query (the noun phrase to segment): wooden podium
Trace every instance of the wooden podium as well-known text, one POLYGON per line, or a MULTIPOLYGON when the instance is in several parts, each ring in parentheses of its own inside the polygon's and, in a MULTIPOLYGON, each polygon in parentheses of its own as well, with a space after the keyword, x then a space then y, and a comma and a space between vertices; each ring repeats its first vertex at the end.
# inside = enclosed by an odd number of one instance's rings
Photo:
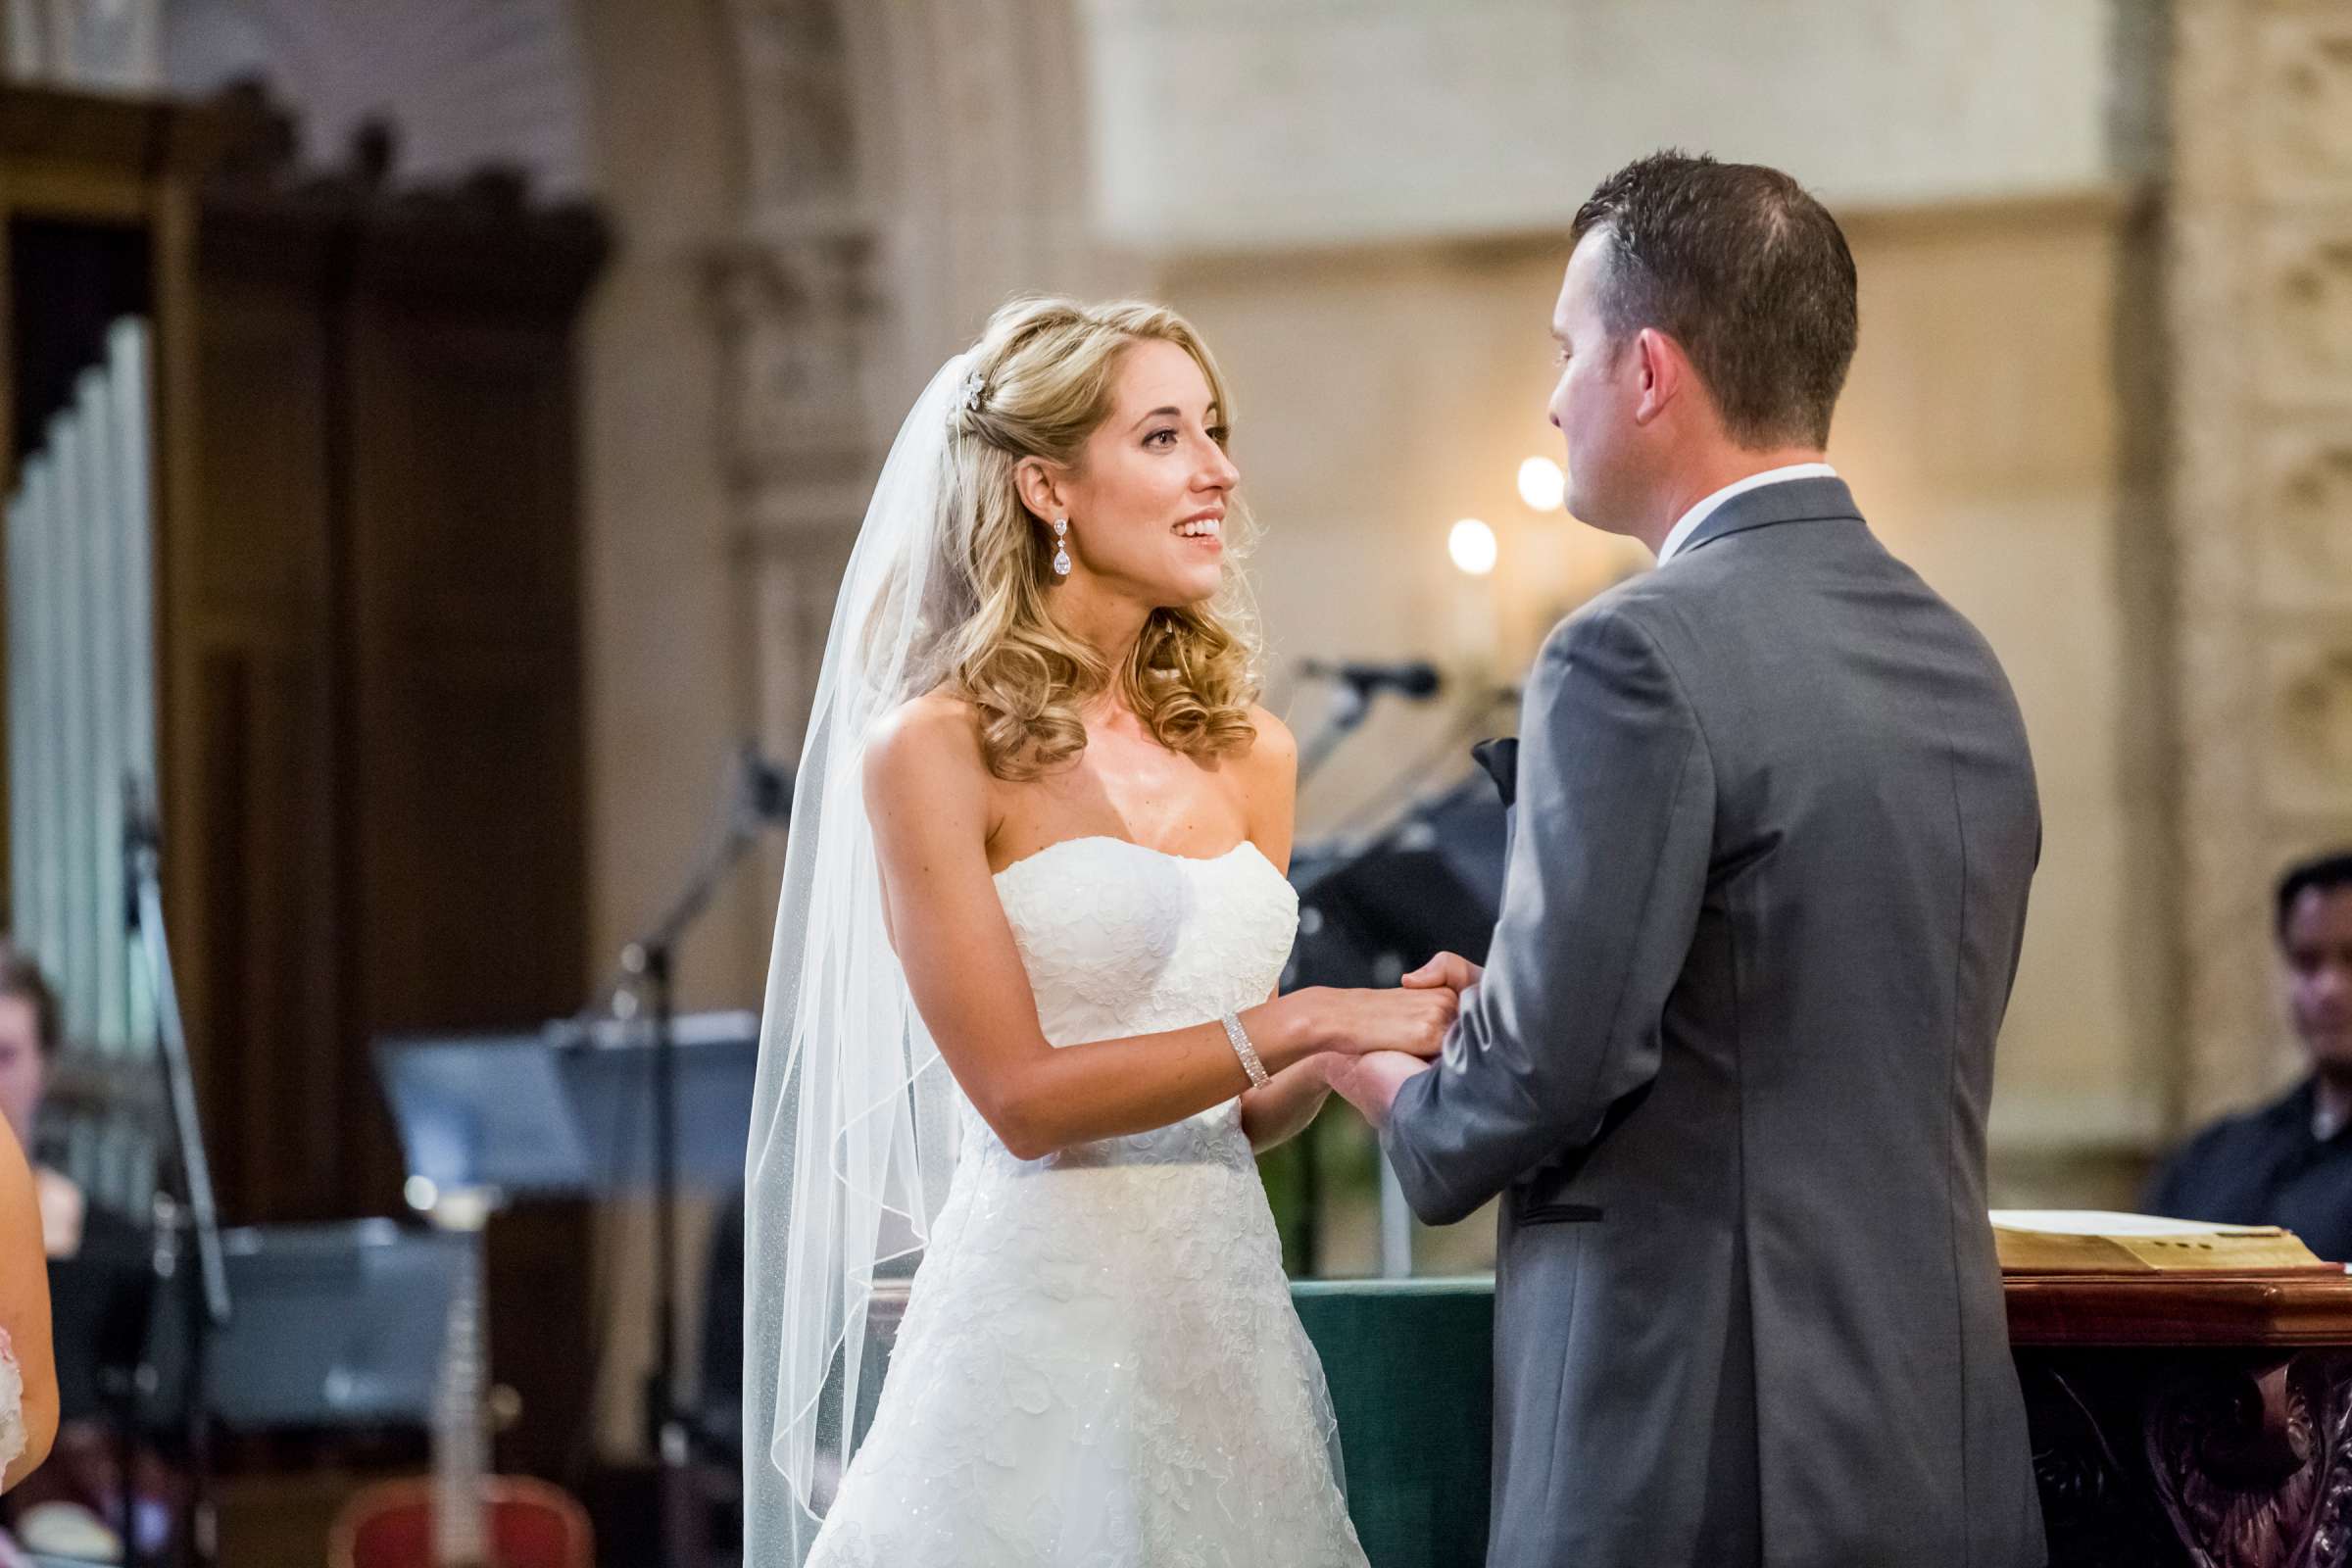
POLYGON ((2234 1274, 2012 1276, 2005 1283, 2013 1349, 2027 1403, 2053 1567, 2331 1568, 2352 1562, 2352 1277, 2328 1267, 2234 1274))

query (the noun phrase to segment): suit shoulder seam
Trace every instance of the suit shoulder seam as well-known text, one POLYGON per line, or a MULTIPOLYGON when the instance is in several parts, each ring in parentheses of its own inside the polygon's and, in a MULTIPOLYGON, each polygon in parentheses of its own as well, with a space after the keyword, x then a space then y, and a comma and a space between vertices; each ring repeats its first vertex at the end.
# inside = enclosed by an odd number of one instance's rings
POLYGON ((1654 630, 1629 610, 1632 601, 1622 601, 1605 607, 1595 620, 1600 623, 1621 625, 1639 641, 1664 671, 1679 708, 1687 714, 1707 761, 1711 777, 1714 772, 1714 749, 1698 705, 1693 701, 1689 684, 1654 630))

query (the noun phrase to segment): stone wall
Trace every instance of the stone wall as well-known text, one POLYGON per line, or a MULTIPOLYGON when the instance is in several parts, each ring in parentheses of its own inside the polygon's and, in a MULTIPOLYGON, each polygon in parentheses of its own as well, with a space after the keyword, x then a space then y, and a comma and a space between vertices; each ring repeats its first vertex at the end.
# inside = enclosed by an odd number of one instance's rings
POLYGON ((2180 1095, 2191 1117, 2241 1102, 2293 1070, 2271 983, 2270 885, 2288 858, 2352 841, 2352 19, 2339 4, 2180 0, 2174 93, 2171 315, 2177 440, 2172 477, 2182 802, 2182 904, 2178 940, 2186 1035, 2180 1095))
POLYGON ((1561 227, 1598 177, 1632 157, 1671 144, 1788 167, 1839 204, 1900 206, 2072 192, 2105 181, 2112 169, 2112 50, 2144 0, 1984 0, 1949 7, 1905 0, 1810 0, 1805 5, 1689 0, 1469 0, 1438 7, 1421 0, 1200 0, 1174 7, 1138 0, 1082 0, 1092 78, 1095 208, 1107 234, 1151 250, 1313 245, 1561 227))

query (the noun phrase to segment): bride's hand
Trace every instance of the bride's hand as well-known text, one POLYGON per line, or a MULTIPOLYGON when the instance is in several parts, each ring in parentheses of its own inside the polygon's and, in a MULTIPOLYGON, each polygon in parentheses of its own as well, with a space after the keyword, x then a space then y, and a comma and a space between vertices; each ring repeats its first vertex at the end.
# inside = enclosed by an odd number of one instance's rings
POLYGON ((1352 1056, 1392 1051, 1422 1058, 1436 1057, 1458 1009, 1458 993, 1441 986, 1423 989, 1367 990, 1340 989, 1326 991, 1328 1049, 1352 1056))
POLYGON ((1365 1054, 1332 1057, 1326 1076, 1331 1088, 1348 1102, 1376 1131, 1385 1125, 1399 1088, 1413 1077, 1430 1069, 1430 1064, 1420 1058, 1395 1052, 1379 1052, 1365 1054))

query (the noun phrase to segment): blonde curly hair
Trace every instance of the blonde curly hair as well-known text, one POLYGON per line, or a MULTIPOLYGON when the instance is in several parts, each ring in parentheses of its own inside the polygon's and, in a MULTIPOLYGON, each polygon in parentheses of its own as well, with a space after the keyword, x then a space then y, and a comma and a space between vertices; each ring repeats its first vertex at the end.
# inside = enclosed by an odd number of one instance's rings
POLYGON ((992 773, 1004 779, 1029 779, 1082 754, 1087 742, 1080 705, 1115 685, 1160 744, 1194 757, 1212 757, 1246 749, 1255 737, 1249 710, 1260 692, 1259 644, 1239 564, 1254 532, 1239 501, 1228 503, 1222 588, 1209 602, 1153 610, 1129 659, 1115 670, 1087 643, 1060 628, 1047 612, 1054 583, 1051 535, 1020 499, 1014 471, 1025 458, 1074 467, 1088 437, 1110 415, 1119 364, 1134 343, 1155 339, 1181 347, 1198 365, 1228 426, 1232 405, 1214 361, 1189 322, 1164 307, 1135 301, 1089 306, 1061 299, 1022 299, 999 309, 971 353, 966 388, 955 414, 956 473, 954 541, 976 601, 949 651, 950 685, 979 710, 983 755, 992 773))

